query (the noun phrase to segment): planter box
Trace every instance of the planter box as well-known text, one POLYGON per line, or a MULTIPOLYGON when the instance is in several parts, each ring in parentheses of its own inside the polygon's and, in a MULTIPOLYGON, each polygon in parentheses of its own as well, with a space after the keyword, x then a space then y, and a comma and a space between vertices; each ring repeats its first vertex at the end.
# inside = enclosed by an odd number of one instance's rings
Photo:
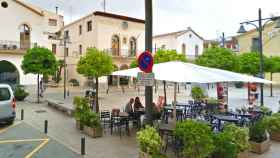
POLYGON ((79 130, 83 130, 83 125, 79 122, 81 121, 76 120, 76 128, 79 130))
POLYGON ((249 158, 249 153, 246 149, 246 151, 244 151, 240 153, 239 152, 237 158, 249 158))
POLYGON ((271 140, 280 141, 280 133, 270 133, 270 136, 271 140))
POLYGON ((87 127, 89 126, 84 126, 83 132, 91 137, 95 138, 100 137, 102 137, 103 133, 103 129, 101 127, 97 128, 87 127))
POLYGON ((152 156, 144 152, 140 151, 139 152, 139 158, 152 158, 152 156))
POLYGON ((258 153, 256 154, 261 154, 269 150, 270 146, 271 146, 270 141, 268 138, 267 140, 261 143, 258 143, 250 141, 251 147, 251 152, 258 153))

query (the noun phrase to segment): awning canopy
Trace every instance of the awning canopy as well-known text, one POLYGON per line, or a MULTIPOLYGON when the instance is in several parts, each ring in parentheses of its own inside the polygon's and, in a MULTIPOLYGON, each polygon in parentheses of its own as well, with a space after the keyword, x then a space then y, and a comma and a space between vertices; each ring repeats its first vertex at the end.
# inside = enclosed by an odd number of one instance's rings
MULTIPOLYGON (((155 77, 156 80, 163 80, 171 82, 186 83, 184 82, 197 83, 208 83, 229 82, 242 82, 259 83, 263 83, 268 84, 272 83, 271 81, 251 76, 233 72, 219 69, 211 68, 200 66, 194 64, 181 62, 177 61, 171 61, 173 62, 169 62, 157 64, 154 65, 153 70, 155 77)), ((112 75, 119 76, 137 77, 138 72, 142 71, 138 68, 132 68, 134 69, 130 69, 113 72, 112 75)))

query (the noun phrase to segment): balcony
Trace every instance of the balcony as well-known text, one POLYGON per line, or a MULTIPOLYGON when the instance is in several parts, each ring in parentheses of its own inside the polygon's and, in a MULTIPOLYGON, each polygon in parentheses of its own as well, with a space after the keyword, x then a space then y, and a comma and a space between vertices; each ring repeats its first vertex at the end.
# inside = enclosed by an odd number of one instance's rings
POLYGON ((31 48, 37 45, 36 43, 25 42, 15 41, 4 40, 0 40, 0 52, 5 53, 17 53, 21 54, 25 53, 27 49, 31 48))
POLYGON ((136 58, 136 55, 139 51, 138 50, 132 51, 128 49, 105 49, 104 51, 109 55, 113 57, 114 58, 129 58, 133 59, 136 58))

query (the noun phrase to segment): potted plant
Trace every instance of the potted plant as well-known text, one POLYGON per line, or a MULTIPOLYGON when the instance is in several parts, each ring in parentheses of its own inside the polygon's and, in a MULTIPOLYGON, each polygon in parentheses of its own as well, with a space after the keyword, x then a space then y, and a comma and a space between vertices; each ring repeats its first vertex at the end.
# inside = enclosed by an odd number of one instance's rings
POLYGON ((83 130, 83 124, 87 119, 85 114, 89 112, 90 110, 89 104, 87 99, 80 97, 75 97, 74 100, 73 104, 75 105, 74 116, 74 117, 76 121, 76 128, 80 130, 83 130))
POLYGON ((265 117, 265 121, 267 125, 268 131, 270 135, 270 138, 273 140, 280 141, 280 113, 276 113, 271 116, 269 116, 265 117))
POLYGON ((153 158, 164 157, 160 152, 160 150, 163 144, 163 142, 159 134, 155 128, 148 126, 145 127, 145 128, 138 132, 137 131, 137 136, 136 138, 138 143, 140 147, 139 158, 153 158))
POLYGON ((192 98, 196 101, 200 101, 205 97, 203 91, 201 87, 193 87, 191 90, 191 94, 192 98))
POLYGON ((14 95, 16 100, 18 101, 22 101, 30 94, 28 93, 27 93, 22 85, 17 85, 15 88, 14 95))
POLYGON ((255 153, 261 154, 269 150, 270 146, 270 140, 268 139, 267 128, 267 127, 263 119, 261 119, 257 121, 252 125, 250 126, 249 131, 249 135, 251 147, 251 151, 255 153))
POLYGON ((237 153, 237 157, 240 158, 248 158, 249 156, 248 150, 250 149, 249 136, 249 129, 247 128, 242 127, 237 127, 237 126, 233 124, 229 124, 224 127, 224 131, 222 132, 227 133, 224 135, 229 135, 231 139, 231 142, 235 144, 236 145, 237 153))
POLYGON ((84 113, 85 119, 81 119, 84 121, 82 121, 84 125, 83 132, 84 130, 84 133, 94 138, 101 137, 102 137, 103 131, 102 126, 101 128, 100 118, 98 114, 94 112, 90 111, 88 111, 84 113))
POLYGON ((214 146, 213 136, 212 132, 210 128, 207 124, 200 122, 192 120, 185 120, 187 121, 180 122, 176 124, 176 127, 174 133, 175 137, 182 141, 182 145, 183 145, 181 152, 180 150, 181 157, 189 158, 191 154, 191 158, 202 158, 209 157, 212 153, 213 152, 215 147, 214 146))
POLYGON ((232 138, 230 133, 228 132, 219 132, 221 133, 214 134, 213 138, 215 147, 215 149, 212 155, 212 158, 237 158, 237 146, 236 144, 232 142, 232 138))

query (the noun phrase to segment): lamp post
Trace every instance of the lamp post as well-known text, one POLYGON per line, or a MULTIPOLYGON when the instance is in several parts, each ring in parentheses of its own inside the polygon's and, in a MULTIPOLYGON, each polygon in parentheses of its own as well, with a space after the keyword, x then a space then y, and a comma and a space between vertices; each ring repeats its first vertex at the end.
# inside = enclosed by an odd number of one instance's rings
POLYGON ((68 34, 64 34, 62 39, 58 39, 60 40, 60 46, 63 46, 64 54, 63 56, 64 60, 63 58, 64 66, 64 99, 66 99, 66 95, 67 91, 66 93, 67 76, 67 71, 66 56, 67 56, 66 51, 66 45, 71 43, 70 40, 70 38, 68 34))
MULTIPOLYGON (((249 24, 254 26, 257 30, 259 35, 258 42, 259 42, 259 46, 258 50, 260 54, 260 63, 259 69, 260 77, 263 78, 264 78, 264 66, 263 49, 263 33, 262 35, 265 26, 268 22, 275 21, 276 21, 276 28, 280 28, 280 16, 267 18, 262 18, 262 12, 260 7, 258 13, 258 18, 257 20, 247 21, 240 23, 241 25, 237 33, 245 33, 247 32, 244 26, 244 24, 249 25, 249 24), (265 21, 265 22, 263 25, 262 22, 265 21), (255 24, 256 23, 258 24, 255 24)), ((264 105, 263 96, 263 83, 261 83, 260 86, 260 102, 262 106, 264 105)))

